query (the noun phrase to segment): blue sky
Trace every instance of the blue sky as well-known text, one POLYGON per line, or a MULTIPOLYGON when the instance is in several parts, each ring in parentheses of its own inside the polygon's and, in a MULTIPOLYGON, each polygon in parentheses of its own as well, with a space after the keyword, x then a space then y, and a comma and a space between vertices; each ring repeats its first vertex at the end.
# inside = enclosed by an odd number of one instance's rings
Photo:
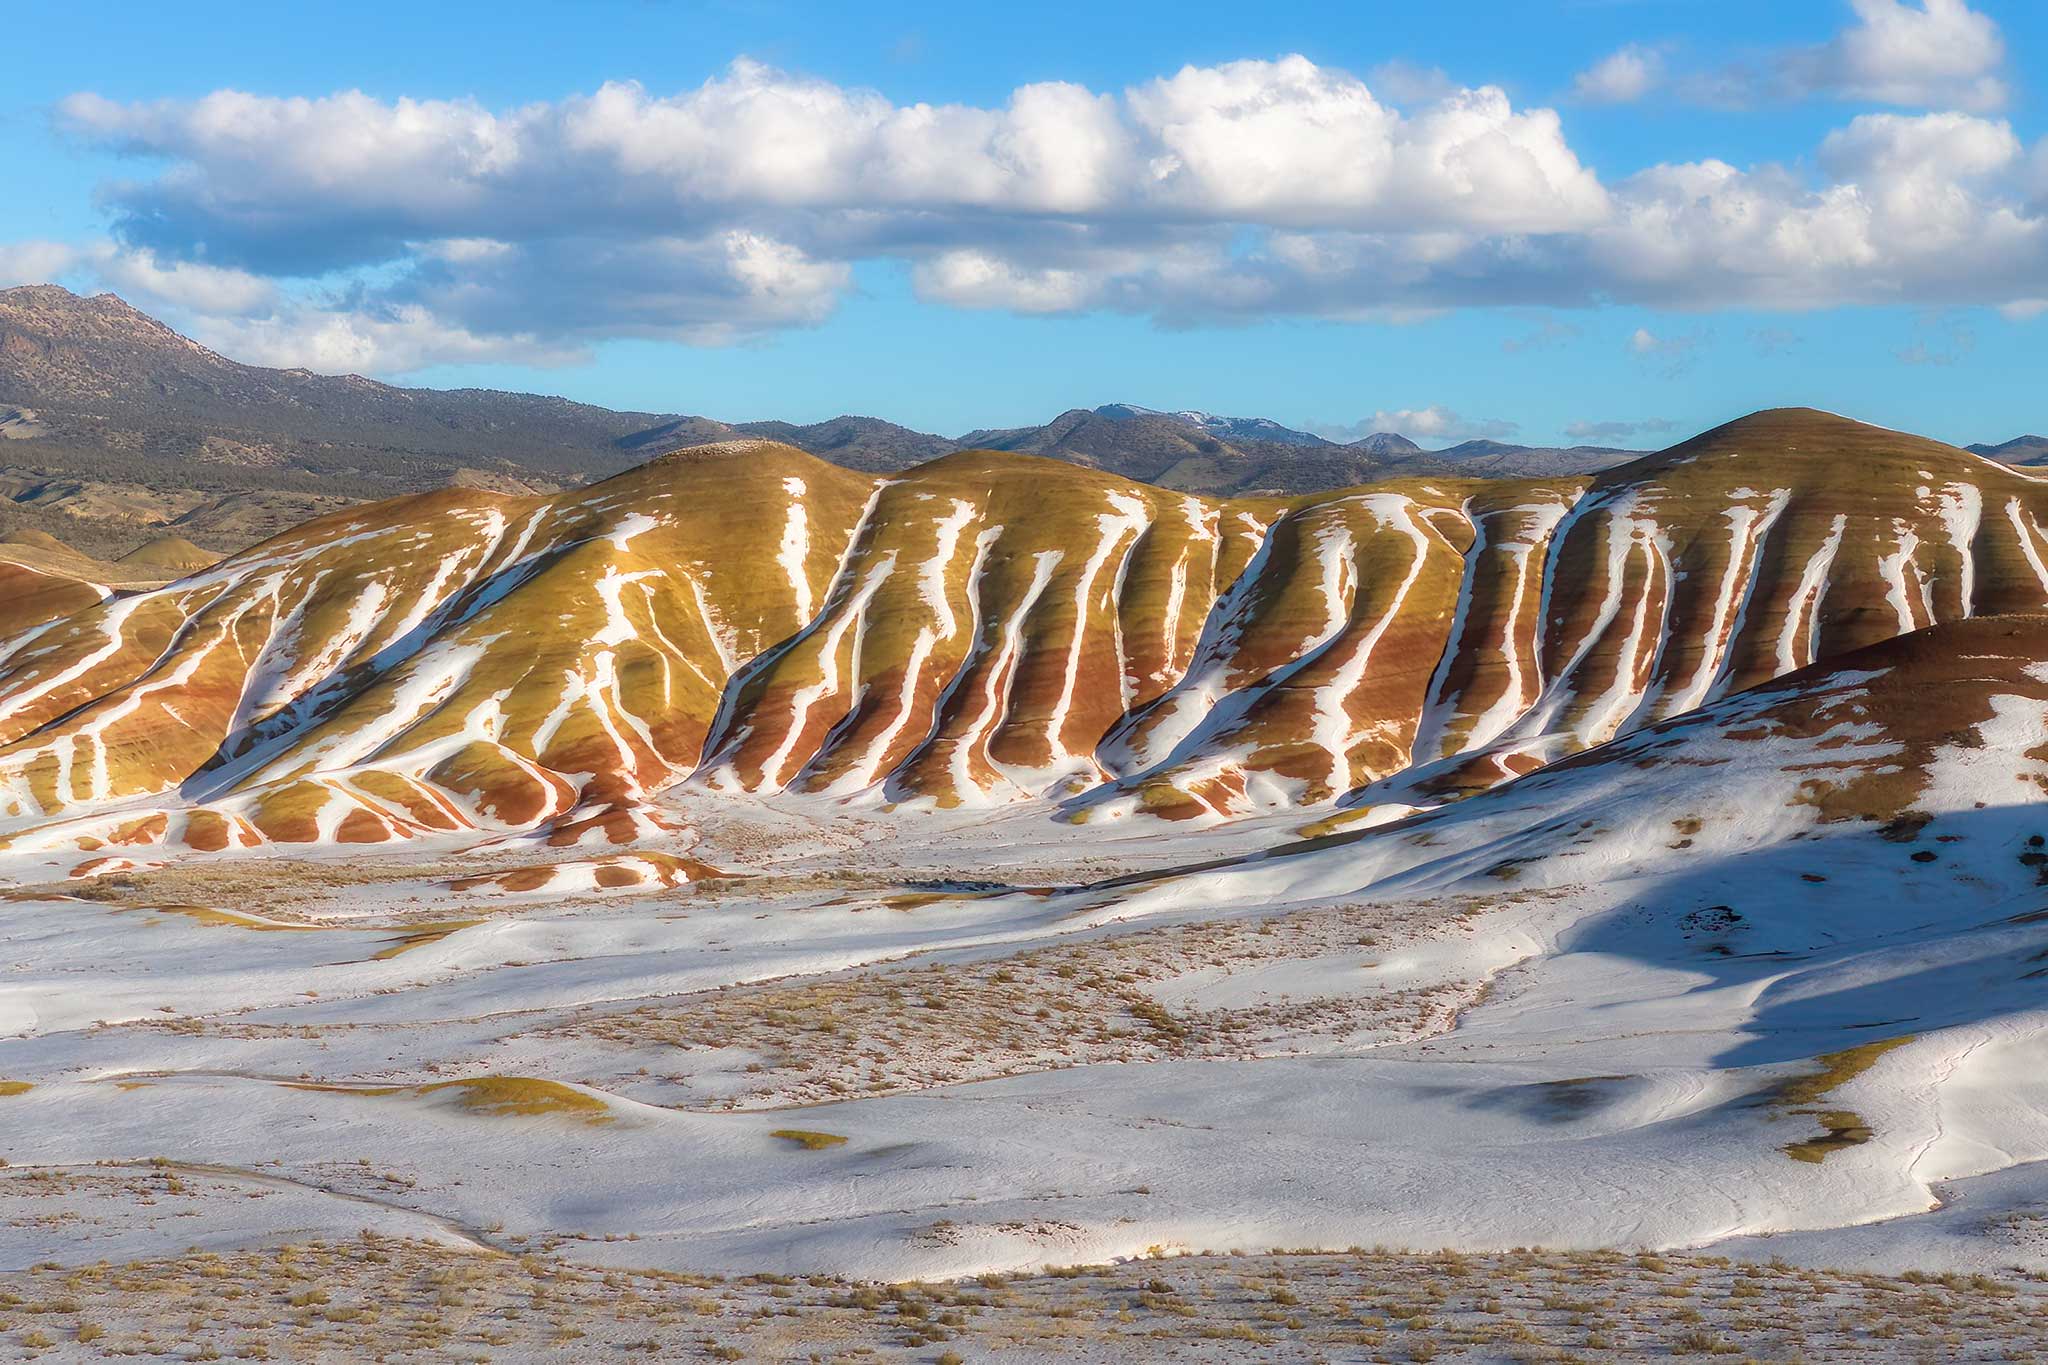
POLYGON ((1593 0, 1517 4, 876 6, 599 0, 584 5, 13 6, 11 30, 27 51, 0 100, 10 197, 0 204, 0 284, 43 278, 118 292, 234 356, 425 383, 534 389, 634 409, 812 420, 853 410, 951 434, 1110 401, 1261 415, 1338 432, 1394 425, 1437 443, 1475 434, 1657 445, 1755 407, 1804 402, 1962 442, 2048 428, 2040 371, 2048 349, 2048 124, 2041 112, 2048 6, 1987 0, 1817 0, 1802 5, 1593 0))

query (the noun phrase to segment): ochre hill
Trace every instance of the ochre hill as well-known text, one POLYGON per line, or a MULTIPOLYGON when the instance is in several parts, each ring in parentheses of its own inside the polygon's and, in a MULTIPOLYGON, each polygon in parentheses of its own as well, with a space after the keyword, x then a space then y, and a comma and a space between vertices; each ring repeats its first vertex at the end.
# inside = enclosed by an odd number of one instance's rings
POLYGON ((217 561, 220 556, 202 549, 183 537, 165 536, 150 541, 116 560, 120 566, 140 574, 153 574, 169 579, 202 569, 217 561))
POLYGON ((161 587, 51 603, 49 620, 0 658, 0 791, 16 848, 245 847, 267 842, 375 843, 423 833, 547 829, 558 842, 631 839, 657 821, 645 798, 676 782, 948 806, 1043 798, 1084 819, 1139 812, 1203 819, 1334 800, 1365 787, 1431 802, 1489 786, 1819 660, 1943 621, 2048 608, 2048 484, 1953 448, 1805 410, 1760 413, 1599 477, 1514 482, 1421 478, 1293 499, 1207 500, 1032 456, 967 451, 882 479, 762 441, 686 449, 583 490, 547 497, 460 488, 373 504, 323 518, 161 587))
MULTIPOLYGON (((0 537, 0 661, 19 651, 31 634, 62 618, 107 599, 117 585, 159 584, 196 565, 188 555, 182 567, 165 562, 162 556, 139 553, 116 563, 102 562, 80 552, 37 528, 18 528, 0 537)), ((204 564, 215 558, 182 541, 172 541, 204 564)))

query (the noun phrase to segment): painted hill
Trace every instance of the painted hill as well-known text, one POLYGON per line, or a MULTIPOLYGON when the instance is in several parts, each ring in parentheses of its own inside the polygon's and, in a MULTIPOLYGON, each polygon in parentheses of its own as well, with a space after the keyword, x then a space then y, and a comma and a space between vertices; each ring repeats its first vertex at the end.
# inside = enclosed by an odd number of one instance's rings
MULTIPOLYGON (((1789 933, 1827 936, 1816 907, 1835 915, 1871 914, 1872 873, 1889 900, 1915 899, 1898 879, 1917 877, 1938 898, 2020 895, 2040 884, 2043 786, 2048 770, 2048 614, 2016 614, 1947 621, 1855 649, 1648 726, 1470 798, 1383 823, 1336 817, 1311 839, 1204 869, 1142 880, 1178 881, 1190 876, 1266 883, 1259 894, 1273 901, 1358 893, 1390 881, 1442 889, 1481 878, 1526 889, 1647 876, 1690 876, 1702 865, 1741 860, 1751 901, 1797 891, 1807 922, 1776 926, 1789 933), (1836 838, 1856 843, 1848 854, 1814 846, 1836 838)), ((1373 810, 1376 793, 1361 790, 1350 803, 1360 817, 1373 810)), ((1707 878, 1717 901, 1741 897, 1735 887, 1707 878)))
POLYGON ((163 587, 53 605, 54 620, 0 662, 0 782, 16 848, 383 841, 439 832, 547 829, 560 838, 630 839, 652 819, 646 797, 674 783, 941 807, 1044 800, 1080 820, 1146 815, 1208 820, 1367 796, 1426 804, 1481 790, 1831 657, 1941 623, 2048 607, 2048 487, 1954 448, 1801 409, 1756 414, 1591 480, 1407 480, 1304 498, 1203 499, 1031 456, 970 451, 880 479, 765 441, 684 450, 577 492, 535 497, 454 488, 329 515, 163 587))
POLYGON ((47 625, 104 601, 117 590, 160 584, 216 558, 174 537, 113 563, 94 559, 41 530, 19 527, 0 536, 0 649, 10 653, 25 646, 29 638, 47 625))
MULTIPOLYGON (((1205 498, 1029 455, 966 451, 880 478, 762 440, 689 449, 572 492, 455 488, 344 510, 162 586, 87 585, 0 644, 0 794, 16 966, 6 995, 14 1169, 110 1172, 82 1244, 63 1229, 22 1257, 102 1260, 115 1236, 227 1247, 310 1225, 355 1248, 363 1209, 525 1250, 599 1245, 692 1275, 840 1271, 882 1284, 1228 1245, 1351 1246, 1587 1248, 1622 1265, 1681 1246, 1797 1264, 1917 1266, 2013 1312, 1979 1272, 2043 1262, 2026 1229, 2042 1203, 2048 1093, 2040 1082, 2048 817, 2048 485, 1968 452, 1808 411, 1773 411, 1593 477, 1495 481, 1422 476, 1309 496, 1205 498)), ((75 553, 28 536, 6 564, 75 553)))

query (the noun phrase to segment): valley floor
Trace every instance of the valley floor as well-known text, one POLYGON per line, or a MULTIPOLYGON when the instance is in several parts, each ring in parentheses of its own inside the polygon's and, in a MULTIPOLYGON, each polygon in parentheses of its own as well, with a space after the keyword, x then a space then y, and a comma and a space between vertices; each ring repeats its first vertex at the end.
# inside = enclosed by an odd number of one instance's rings
POLYGON ((1474 804, 1451 839, 1413 832, 1244 861, 1291 838, 1303 815, 1193 831, 1148 820, 1061 827, 1040 811, 922 816, 678 792, 669 806, 698 836, 672 848, 733 876, 647 892, 456 890, 477 874, 600 855, 525 841, 298 859, 243 855, 59 884, 23 865, 0 918, 0 1351, 65 1358, 449 1359, 1630 1360, 1688 1353, 1813 1360, 2048 1359, 2048 1194, 2038 971, 2048 945, 2024 812, 1972 811, 1912 842, 1857 829, 1715 856, 1636 808, 1582 821, 1546 801, 1548 861, 1517 858, 1529 812, 1474 804))

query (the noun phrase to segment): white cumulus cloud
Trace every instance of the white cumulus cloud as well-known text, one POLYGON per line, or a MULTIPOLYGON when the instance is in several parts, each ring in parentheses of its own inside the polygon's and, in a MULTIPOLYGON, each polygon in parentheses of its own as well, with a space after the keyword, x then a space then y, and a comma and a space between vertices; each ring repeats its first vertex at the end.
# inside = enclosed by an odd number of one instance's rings
POLYGON ((102 283, 134 300, 209 314, 236 316, 266 313, 277 307, 279 292, 275 282, 243 270, 213 266, 194 261, 160 261, 151 250, 126 251, 108 244, 95 248, 84 256, 102 283))
POLYGON ((1784 49, 1716 69, 1687 71, 1671 81, 1676 93, 1704 104, 1741 107, 1776 101, 1822 99, 1983 112, 1996 111, 2009 102, 2011 92, 2001 73, 2006 54, 2002 32, 1993 18, 1971 8, 1966 0, 1848 0, 1853 20, 1824 43, 1784 49))
POLYGON ((12 243, 0 242, 0 287, 49 282, 71 270, 79 261, 81 254, 77 249, 68 245, 50 241, 31 240, 12 243))
POLYGON ((191 328, 199 341, 245 362, 282 368, 302 368, 319 373, 404 374, 440 364, 506 362, 546 366, 572 363, 581 357, 575 350, 549 345, 533 335, 506 333, 481 335, 441 320, 424 308, 416 305, 373 309, 294 309, 266 318, 202 318, 191 328))
POLYGON ((1476 439, 1505 440, 1519 431, 1518 423, 1496 418, 1469 418, 1443 405, 1433 404, 1418 408, 1381 410, 1362 420, 1345 424, 1311 424, 1309 429, 1329 440, 1347 442, 1382 433, 1400 434, 1421 445, 1445 445, 1476 439))
POLYGON ((1816 88, 1849 97, 1900 105, 1954 104, 1965 109, 1995 109, 2005 104, 2008 92, 1996 73, 2005 57, 2003 38, 1994 19, 1972 10, 1965 0, 1850 0, 1858 21, 1804 62, 1801 74, 1816 88))
POLYGON ((1574 80, 1572 95, 1578 102, 1592 104, 1618 104, 1639 101, 1658 89, 1663 77, 1664 55, 1658 49, 1640 44, 1629 44, 1610 54, 1581 73, 1574 80))
MULTIPOLYGON (((1369 80, 1297 55, 1190 67, 1109 92, 1055 80, 1020 86, 986 106, 905 102, 741 58, 705 83, 667 94, 625 81, 554 101, 496 110, 470 100, 379 99, 355 91, 308 99, 219 91, 194 99, 121 103, 86 93, 64 101, 59 122, 84 141, 149 159, 140 177, 104 187, 118 246, 0 248, 0 269, 23 276, 80 270, 266 347, 391 364, 486 354, 572 355, 609 336, 718 344, 830 318, 864 261, 904 267, 918 297, 933 305, 1051 315, 1111 309, 1182 326, 1292 316, 1396 322, 1468 307, 1814 308, 1879 303, 2024 309, 2048 293, 2048 147, 2025 147, 2008 123, 1980 112, 1866 112, 1779 162, 1659 162, 1604 180, 1579 158, 1556 111, 1514 104, 1502 89, 1394 67, 1369 80)), ((1851 25, 1829 42, 1771 59, 1772 79, 1893 104, 1916 88, 1972 90, 2004 60, 1998 29, 1959 0, 1860 0, 1851 25)), ((1581 98, 1633 98, 1654 91, 1667 48, 1637 45, 1586 73, 1581 98)))

